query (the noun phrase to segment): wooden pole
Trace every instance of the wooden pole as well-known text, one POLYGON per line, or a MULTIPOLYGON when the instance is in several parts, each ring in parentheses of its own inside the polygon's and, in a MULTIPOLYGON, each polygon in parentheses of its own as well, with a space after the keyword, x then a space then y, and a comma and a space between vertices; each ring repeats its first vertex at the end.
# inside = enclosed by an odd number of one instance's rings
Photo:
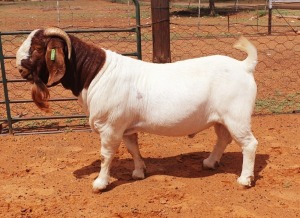
POLYGON ((268 34, 271 35, 272 29, 272 0, 269 0, 268 9, 268 34))
POLYGON ((268 9, 268 34, 271 35, 272 29, 272 8, 270 9, 268 9))
POLYGON ((167 63, 171 62, 170 41, 170 28, 169 5, 169 0, 151 0, 152 25, 153 48, 153 62, 156 63, 167 63))

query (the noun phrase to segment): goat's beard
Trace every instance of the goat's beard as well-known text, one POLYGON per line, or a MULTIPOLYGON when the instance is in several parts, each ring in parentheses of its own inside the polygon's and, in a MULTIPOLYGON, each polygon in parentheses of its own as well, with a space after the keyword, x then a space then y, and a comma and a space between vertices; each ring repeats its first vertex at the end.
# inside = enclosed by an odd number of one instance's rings
POLYGON ((50 94, 48 89, 46 85, 39 79, 34 81, 32 89, 32 98, 34 102, 37 106, 37 107, 46 112, 50 112, 49 105, 48 101, 50 97, 50 94))

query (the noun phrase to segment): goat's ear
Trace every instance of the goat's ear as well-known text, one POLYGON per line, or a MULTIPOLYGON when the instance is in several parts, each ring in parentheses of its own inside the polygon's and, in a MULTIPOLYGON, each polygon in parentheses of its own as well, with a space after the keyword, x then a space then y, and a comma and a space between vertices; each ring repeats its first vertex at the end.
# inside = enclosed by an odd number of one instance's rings
POLYGON ((64 44, 62 40, 56 38, 52 38, 48 43, 46 52, 45 57, 47 68, 48 68, 49 76, 47 84, 48 88, 49 87, 57 83, 61 80, 65 73, 66 67, 65 63, 64 44))

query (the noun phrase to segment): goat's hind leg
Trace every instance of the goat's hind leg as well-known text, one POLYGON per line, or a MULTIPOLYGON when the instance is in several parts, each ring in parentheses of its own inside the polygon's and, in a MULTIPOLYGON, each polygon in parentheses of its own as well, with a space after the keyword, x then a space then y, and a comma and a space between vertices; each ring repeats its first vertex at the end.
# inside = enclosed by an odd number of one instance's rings
POLYGON ((123 138, 125 144, 129 152, 132 156, 134 161, 134 170, 132 174, 132 178, 135 179, 144 179, 145 177, 145 173, 146 167, 143 160, 139 150, 138 143, 138 138, 137 133, 133 133, 135 134, 128 135, 124 135, 123 138))
POLYGON ((237 139, 240 144, 241 144, 242 148, 243 158, 243 162, 241 175, 237 180, 240 185, 250 187, 252 182, 254 179, 254 168, 255 162, 256 150, 258 143, 258 142, 251 132, 250 132, 244 136, 237 139))
POLYGON ((245 125, 244 123, 235 122, 231 122, 228 128, 232 136, 240 145, 242 149, 243 159, 242 167, 242 171, 240 176, 237 181, 241 185, 250 187, 254 178, 254 170, 255 160, 256 150, 258 143, 258 142, 251 131, 251 129, 250 122, 245 125))
POLYGON ((216 134, 217 134, 217 141, 213 149, 208 158, 206 158, 203 162, 203 168, 208 169, 215 169, 219 164, 224 151, 229 143, 231 143, 232 139, 232 138, 229 132, 225 126, 221 124, 217 123, 214 126, 216 134))

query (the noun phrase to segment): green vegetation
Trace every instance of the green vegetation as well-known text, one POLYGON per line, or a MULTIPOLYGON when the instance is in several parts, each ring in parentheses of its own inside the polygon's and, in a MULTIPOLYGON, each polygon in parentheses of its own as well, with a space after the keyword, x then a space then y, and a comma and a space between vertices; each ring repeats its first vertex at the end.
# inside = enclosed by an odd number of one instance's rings
POLYGON ((256 100, 255 113, 258 113, 267 111, 275 114, 282 113, 289 113, 293 111, 294 110, 300 110, 300 92, 298 92, 284 96, 284 95, 277 91, 275 91, 275 97, 271 98, 261 99, 256 100))
POLYGON ((300 16, 300 10, 296 10, 280 9, 276 9, 272 11, 273 15, 277 15, 288 16, 300 16))

